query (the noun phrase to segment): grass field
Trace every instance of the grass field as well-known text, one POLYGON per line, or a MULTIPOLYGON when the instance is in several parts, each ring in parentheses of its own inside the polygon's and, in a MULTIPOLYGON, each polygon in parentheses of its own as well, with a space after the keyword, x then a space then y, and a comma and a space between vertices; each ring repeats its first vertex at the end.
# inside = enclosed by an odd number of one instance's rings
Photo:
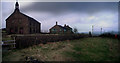
POLYGON ((32 57, 41 61, 118 61, 120 57, 119 53, 118 52, 118 41, 117 39, 103 38, 99 37, 96 37, 92 38, 83 38, 76 40, 69 40, 57 42, 44 44, 35 45, 31 47, 19 50, 15 49, 13 50, 9 50, 8 52, 4 52, 3 50, 3 61, 25 61, 25 57, 32 57))

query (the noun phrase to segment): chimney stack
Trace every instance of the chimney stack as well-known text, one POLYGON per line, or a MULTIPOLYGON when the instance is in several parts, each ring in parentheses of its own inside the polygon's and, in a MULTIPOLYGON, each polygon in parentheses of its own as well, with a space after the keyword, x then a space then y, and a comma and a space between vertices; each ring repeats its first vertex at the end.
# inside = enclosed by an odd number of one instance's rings
POLYGON ((58 25, 57 21, 56 20, 56 25, 58 25))
POLYGON ((64 27, 66 27, 66 24, 64 24, 64 27))

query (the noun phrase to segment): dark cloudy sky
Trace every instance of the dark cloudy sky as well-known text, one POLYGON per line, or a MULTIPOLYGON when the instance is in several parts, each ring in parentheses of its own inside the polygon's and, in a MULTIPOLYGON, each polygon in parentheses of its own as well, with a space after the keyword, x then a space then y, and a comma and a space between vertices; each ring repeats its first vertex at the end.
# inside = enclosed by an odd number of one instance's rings
MULTIPOLYGON (((19 2, 20 7, 20 11, 25 14, 31 17, 32 17, 38 21, 42 24, 41 26, 42 31, 47 31, 53 26, 54 26, 56 21, 59 23, 57 24, 64 26, 62 25, 66 24, 73 28, 77 28, 79 32, 87 32, 91 31, 92 25, 94 25, 94 31, 100 31, 101 26, 102 27, 104 31, 118 31, 118 2, 19 2)), ((7 27, 5 26, 6 24, 5 20, 14 10, 14 8, 15 2, 2 2, 2 26, 3 28, 7 27)))

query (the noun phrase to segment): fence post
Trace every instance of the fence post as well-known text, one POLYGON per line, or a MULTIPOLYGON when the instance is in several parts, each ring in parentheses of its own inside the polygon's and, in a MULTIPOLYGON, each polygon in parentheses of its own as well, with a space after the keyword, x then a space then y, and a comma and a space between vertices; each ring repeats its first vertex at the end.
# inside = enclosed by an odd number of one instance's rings
POLYGON ((17 48, 15 46, 16 43, 15 42, 15 36, 14 38, 14 44, 13 48, 17 48))

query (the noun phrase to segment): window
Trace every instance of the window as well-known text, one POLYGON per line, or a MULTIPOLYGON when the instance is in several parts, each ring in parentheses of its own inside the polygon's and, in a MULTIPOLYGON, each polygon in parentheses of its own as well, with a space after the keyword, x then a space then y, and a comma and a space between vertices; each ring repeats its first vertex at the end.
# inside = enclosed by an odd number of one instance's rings
POLYGON ((54 29, 51 30, 54 31, 54 29))
POLYGON ((52 31, 55 31, 57 29, 52 29, 52 31))
POLYGON ((30 24, 31 26, 31 21, 30 24))
POLYGON ((66 31, 66 29, 63 30, 66 31))
POLYGON ((17 33, 18 32, 18 28, 16 26, 15 28, 15 32, 17 33))
POLYGON ((11 24, 14 24, 14 21, 12 21, 11 24))
POLYGON ((35 32, 35 27, 33 30, 34 34, 35 32))
POLYGON ((60 31, 62 31, 61 28, 60 31))
POLYGON ((57 29, 54 30, 57 31, 57 29))
POLYGON ((19 24, 21 24, 21 19, 19 19, 19 24))
POLYGON ((35 23, 33 21, 33 26, 35 26, 35 23))
POLYGON ((30 28, 30 33, 32 33, 31 26, 30 28))

